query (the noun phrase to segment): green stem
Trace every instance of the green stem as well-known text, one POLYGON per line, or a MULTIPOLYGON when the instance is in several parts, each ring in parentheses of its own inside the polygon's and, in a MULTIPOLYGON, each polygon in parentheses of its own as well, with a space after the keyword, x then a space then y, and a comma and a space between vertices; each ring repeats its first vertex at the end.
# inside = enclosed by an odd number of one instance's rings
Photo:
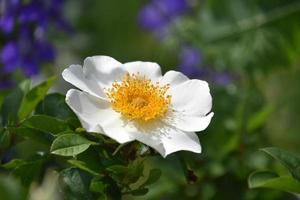
POLYGON ((120 144, 112 154, 114 157, 116 155, 119 150, 123 147, 129 143, 122 143, 124 144, 120 144))

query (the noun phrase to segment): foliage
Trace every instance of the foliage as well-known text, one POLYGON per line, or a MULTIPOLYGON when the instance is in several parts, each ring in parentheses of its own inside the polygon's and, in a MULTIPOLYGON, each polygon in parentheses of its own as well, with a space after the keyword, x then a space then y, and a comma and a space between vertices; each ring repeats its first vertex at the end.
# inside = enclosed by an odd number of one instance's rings
POLYGON ((3 192, 0 192, 9 198, 20 199, 25 196, 14 196, 21 192, 28 195, 32 195, 27 187, 35 183, 43 176, 42 172, 51 169, 57 171, 61 180, 60 183, 60 193, 67 199, 88 199, 103 198, 120 199, 124 195, 145 195, 148 191, 148 185, 152 184, 158 180, 161 174, 160 169, 144 169, 143 156, 138 153, 141 146, 136 143, 131 144, 124 150, 119 148, 115 153, 118 144, 97 134, 90 135, 81 129, 79 123, 74 114, 62 99, 64 99, 63 95, 55 94, 45 94, 53 83, 54 79, 51 78, 27 91, 18 87, 4 98, 1 118, 2 122, 1 135, 1 155, 8 158, 2 158, 2 160, 8 159, 1 166, 1 172, 11 173, 15 179, 5 177, 1 180, 0 187, 3 192), (27 141, 33 142, 41 145, 38 151, 31 151, 26 149, 28 156, 25 158, 17 158, 21 155, 8 155, 11 150, 20 144, 27 141), (12 190, 17 191, 15 195, 12 190))
POLYGON ((275 172, 262 171, 258 171, 254 172, 249 176, 248 183, 250 188, 264 187, 276 189, 285 191, 293 193, 297 193, 300 194, 300 158, 294 155, 289 152, 273 147, 268 147, 261 150, 270 155, 277 160, 289 171, 290 175, 286 175, 278 176, 275 172))

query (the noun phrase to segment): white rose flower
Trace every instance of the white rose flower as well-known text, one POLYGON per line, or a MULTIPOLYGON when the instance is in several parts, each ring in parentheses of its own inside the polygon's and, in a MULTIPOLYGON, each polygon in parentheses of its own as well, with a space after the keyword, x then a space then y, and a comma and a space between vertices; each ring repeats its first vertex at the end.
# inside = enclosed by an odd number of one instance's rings
POLYGON ((201 148, 199 140, 195 132, 204 130, 210 123, 213 113, 209 113, 212 106, 212 99, 207 82, 199 80, 191 80, 181 73, 174 71, 169 71, 162 77, 160 66, 157 63, 136 61, 123 64, 112 58, 107 56, 93 56, 85 59, 83 66, 77 65, 72 65, 63 71, 62 75, 65 80, 81 90, 71 89, 66 93, 66 102, 78 117, 83 127, 89 132, 95 132, 103 134, 113 139, 119 143, 124 143, 136 140, 141 142, 153 148, 157 151, 164 157, 174 152, 182 150, 191 151, 197 153, 201 153, 201 148))

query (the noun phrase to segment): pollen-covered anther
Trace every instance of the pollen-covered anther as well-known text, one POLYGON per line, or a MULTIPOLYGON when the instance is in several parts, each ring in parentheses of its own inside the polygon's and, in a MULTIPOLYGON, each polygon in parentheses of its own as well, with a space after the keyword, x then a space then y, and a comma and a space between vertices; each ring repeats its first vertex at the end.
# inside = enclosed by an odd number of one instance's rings
POLYGON ((112 107, 115 111, 120 113, 126 118, 130 120, 147 121, 162 117, 166 114, 171 100, 171 96, 166 94, 167 90, 169 89, 169 85, 160 86, 158 83, 153 83, 145 77, 139 75, 141 74, 131 74, 127 73, 123 78, 122 82, 114 82, 111 88, 107 90, 106 94, 111 101, 112 107))

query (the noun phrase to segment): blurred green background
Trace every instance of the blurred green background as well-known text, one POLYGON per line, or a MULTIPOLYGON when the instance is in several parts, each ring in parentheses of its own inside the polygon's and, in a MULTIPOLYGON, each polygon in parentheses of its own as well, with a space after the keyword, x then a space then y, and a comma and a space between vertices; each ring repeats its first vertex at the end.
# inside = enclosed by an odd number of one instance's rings
MULTIPOLYGON (((291 195, 266 189, 248 189, 247 178, 250 172, 256 169, 266 169, 275 164, 266 156, 257 149, 269 146, 277 146, 300 154, 300 136, 299 132, 300 108, 300 94, 299 90, 300 82, 300 14, 298 1, 269 1, 261 0, 251 1, 225 0, 189 1, 193 8, 180 16, 171 26, 170 33, 166 38, 158 39, 150 32, 140 28, 138 22, 138 13, 148 1, 127 1, 107 0, 97 1, 89 0, 82 3, 74 22, 75 30, 84 38, 83 46, 74 41, 70 45, 78 48, 70 48, 80 61, 88 55, 102 54, 109 55, 123 62, 134 60, 154 61, 160 64, 164 71, 171 70, 177 70, 180 63, 178 56, 180 43, 188 43, 196 47, 202 53, 202 64, 216 71, 223 70, 229 71, 234 77, 231 82, 225 85, 217 85, 208 77, 200 77, 210 83, 213 100, 213 109, 215 115, 208 129, 198 135, 204 149, 201 155, 183 152, 179 153, 181 158, 187 160, 189 166, 198 178, 196 184, 188 184, 180 165, 180 160, 173 154, 166 159, 158 158, 152 160, 150 164, 160 168, 163 172, 162 178, 152 186, 147 196, 139 199, 297 199, 291 195)), ((65 62, 64 67, 75 61, 65 62)))

